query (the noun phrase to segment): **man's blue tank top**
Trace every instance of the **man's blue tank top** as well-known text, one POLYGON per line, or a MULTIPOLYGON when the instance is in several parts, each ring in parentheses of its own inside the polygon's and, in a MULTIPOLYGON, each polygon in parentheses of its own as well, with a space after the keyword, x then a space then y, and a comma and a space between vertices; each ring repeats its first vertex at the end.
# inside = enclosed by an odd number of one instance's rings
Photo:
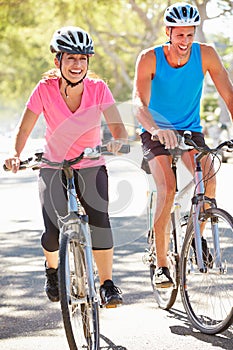
POLYGON ((193 43, 189 61, 183 66, 178 68, 174 68, 169 65, 164 55, 163 46, 155 47, 156 61, 156 73, 154 78, 151 83, 151 96, 149 104, 149 108, 157 125, 161 128, 171 128, 177 130, 187 130, 199 132, 203 129, 200 124, 200 101, 202 93, 204 74, 203 75, 200 45, 197 43, 193 43))

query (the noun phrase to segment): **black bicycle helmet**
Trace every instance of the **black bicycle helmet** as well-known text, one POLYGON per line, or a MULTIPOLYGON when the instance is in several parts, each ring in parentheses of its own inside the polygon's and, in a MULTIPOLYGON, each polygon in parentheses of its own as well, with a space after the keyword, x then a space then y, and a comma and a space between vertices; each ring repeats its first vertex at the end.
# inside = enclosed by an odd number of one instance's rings
POLYGON ((50 45, 50 49, 52 53, 62 53, 64 52, 74 54, 84 54, 90 56, 94 54, 94 50, 93 43, 92 39, 88 33, 81 28, 72 26, 66 26, 68 27, 63 27, 57 30, 54 34, 51 41, 50 45))
POLYGON ((193 5, 183 2, 179 2, 172 5, 167 8, 164 14, 164 22, 166 26, 170 27, 191 26, 196 26, 200 25, 200 21, 201 21, 199 13, 197 7, 193 5))

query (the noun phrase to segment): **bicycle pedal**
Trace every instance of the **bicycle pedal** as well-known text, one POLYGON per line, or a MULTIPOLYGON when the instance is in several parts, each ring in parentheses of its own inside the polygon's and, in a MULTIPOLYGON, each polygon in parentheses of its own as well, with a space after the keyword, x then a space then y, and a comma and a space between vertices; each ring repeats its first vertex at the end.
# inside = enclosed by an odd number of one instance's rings
POLYGON ((144 264, 149 266, 152 261, 151 253, 149 253, 149 251, 145 253, 142 258, 142 261, 144 264))
POLYGON ((117 308, 118 305, 114 304, 115 305, 109 305, 103 306, 108 309, 109 308, 117 308))

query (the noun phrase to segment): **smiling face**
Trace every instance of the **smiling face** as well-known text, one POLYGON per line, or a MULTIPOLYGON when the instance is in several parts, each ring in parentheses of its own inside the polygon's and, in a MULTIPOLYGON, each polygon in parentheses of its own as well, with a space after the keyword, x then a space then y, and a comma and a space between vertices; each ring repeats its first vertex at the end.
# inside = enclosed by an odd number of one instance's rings
MULTIPOLYGON (((77 54, 70 54, 65 52, 62 56, 62 72, 65 77, 70 81, 73 83, 79 81, 86 75, 88 67, 88 57, 87 55, 77 54)), ((61 60, 60 63, 57 59, 57 63, 55 60, 56 67, 61 68, 61 60)))
POLYGON ((190 27, 185 26, 187 27, 167 27, 166 29, 166 33, 169 37, 171 42, 171 52, 176 58, 184 60, 184 59, 189 57, 190 52, 192 44, 194 40, 195 32, 195 28, 194 26, 190 27))

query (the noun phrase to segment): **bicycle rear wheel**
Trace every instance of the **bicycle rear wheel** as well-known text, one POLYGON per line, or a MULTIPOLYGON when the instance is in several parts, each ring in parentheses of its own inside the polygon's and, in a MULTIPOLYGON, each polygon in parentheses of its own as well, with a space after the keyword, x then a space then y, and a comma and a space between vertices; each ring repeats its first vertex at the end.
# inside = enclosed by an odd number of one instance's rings
POLYGON ((95 350, 99 349, 99 310, 98 301, 92 300, 89 296, 89 288, 87 279, 85 259, 83 249, 79 242, 78 236, 76 232, 63 233, 61 238, 59 256, 60 260, 59 265, 59 275, 60 297, 61 307, 64 326, 69 346, 72 350, 86 348, 84 349, 95 350))
POLYGON ((224 210, 217 208, 209 208, 204 216, 205 226, 203 236, 206 240, 208 248, 208 252, 206 260, 207 273, 200 272, 196 264, 196 259, 192 245, 192 240, 194 236, 194 229, 192 224, 188 227, 181 254, 181 294, 184 307, 193 326, 203 333, 210 334, 215 334, 225 330, 233 323, 233 218, 224 210), (212 231, 217 229, 219 235, 220 255, 222 266, 218 265, 216 250, 214 246, 212 231))
POLYGON ((153 277, 156 270, 156 258, 154 249, 151 249, 150 253, 151 255, 150 273, 151 283, 156 301, 158 305, 161 309, 168 310, 172 307, 175 302, 177 296, 178 290, 178 264, 176 260, 176 256, 175 258, 171 251, 168 254, 168 266, 170 273, 171 277, 175 283, 174 282, 174 286, 167 288, 156 288, 156 287, 153 282, 153 277))
POLYGON ((174 283, 174 285, 168 288, 156 288, 156 287, 153 281, 155 270, 156 272, 157 266, 156 257, 156 253, 154 241, 154 232, 152 228, 151 237, 150 256, 150 274, 151 282, 155 298, 158 305, 161 309, 168 310, 172 307, 176 299, 178 291, 179 285, 179 259, 177 251, 176 230, 175 226, 173 222, 174 221, 173 212, 171 215, 171 230, 167 256, 168 266, 170 273, 170 275, 174 283))

